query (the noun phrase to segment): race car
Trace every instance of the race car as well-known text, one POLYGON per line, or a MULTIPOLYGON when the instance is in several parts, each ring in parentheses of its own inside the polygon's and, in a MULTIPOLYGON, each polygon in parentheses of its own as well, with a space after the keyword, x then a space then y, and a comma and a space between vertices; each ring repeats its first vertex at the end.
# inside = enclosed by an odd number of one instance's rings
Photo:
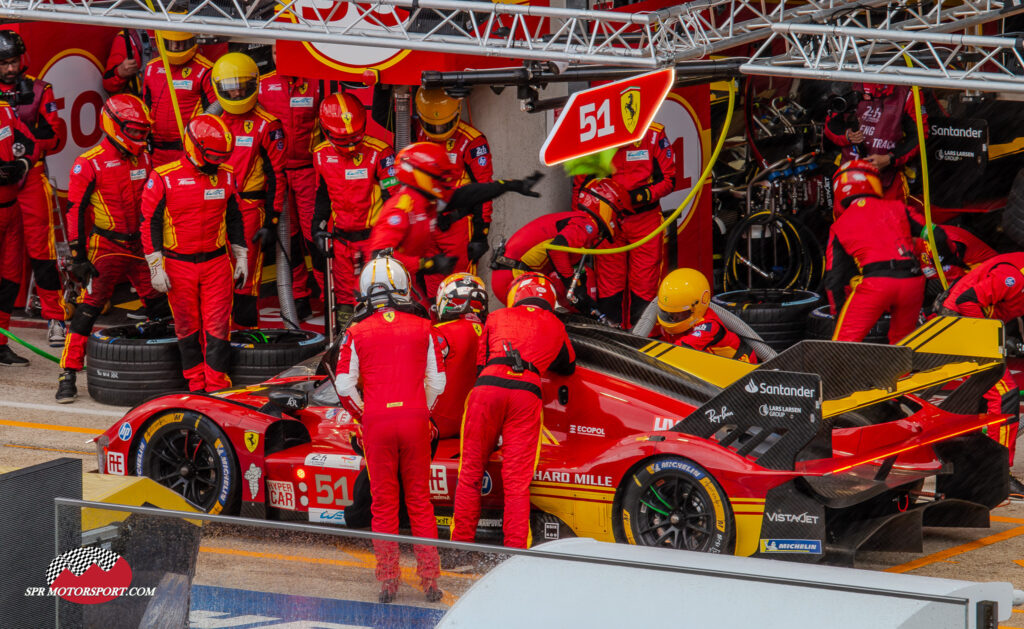
MULTIPOLYGON (((1010 416, 979 413, 979 398, 1002 374, 1002 325, 996 321, 942 317, 929 321, 897 346, 805 340, 761 365, 751 365, 578 321, 566 325, 579 358, 576 374, 544 381, 544 429, 540 457, 531 488, 535 540, 581 535, 601 540, 720 553, 849 564, 858 550, 921 551, 924 526, 988 526, 989 511, 1008 495, 1007 450, 982 432, 996 432, 1010 416), (957 379, 963 382, 937 405, 926 400, 930 393, 957 379)), ((261 384, 207 394, 165 395, 138 406, 96 439, 99 468, 103 473, 147 476, 171 488, 204 511, 353 526, 368 526, 369 494, 362 455, 352 445, 357 426, 343 409, 319 401, 329 397, 336 347, 314 364, 311 360, 261 384)), ((430 489, 439 525, 449 526, 458 471, 459 439, 439 441, 431 466, 430 489)), ((489 462, 482 490, 484 509, 480 533, 500 534, 502 494, 501 450, 489 462)))

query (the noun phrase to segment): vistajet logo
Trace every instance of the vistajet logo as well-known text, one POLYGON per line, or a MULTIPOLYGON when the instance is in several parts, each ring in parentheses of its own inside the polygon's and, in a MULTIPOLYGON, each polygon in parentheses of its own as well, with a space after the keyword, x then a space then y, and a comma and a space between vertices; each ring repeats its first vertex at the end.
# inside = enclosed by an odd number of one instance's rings
POLYGON ((780 384, 768 384, 763 382, 759 384, 751 380, 743 388, 749 393, 757 393, 769 395, 774 395, 807 398, 813 398, 815 394, 815 390, 811 388, 803 386, 793 387, 780 384))
POLYGON ((820 516, 812 515, 806 512, 797 515, 780 512, 766 514, 767 519, 772 522, 781 522, 803 524, 816 524, 820 516))

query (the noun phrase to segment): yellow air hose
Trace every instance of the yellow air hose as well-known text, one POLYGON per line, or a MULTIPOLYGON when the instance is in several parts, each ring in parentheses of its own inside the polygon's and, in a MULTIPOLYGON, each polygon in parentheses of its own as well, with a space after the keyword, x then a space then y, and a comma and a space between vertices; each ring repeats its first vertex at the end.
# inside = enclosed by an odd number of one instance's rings
MULTIPOLYGON (((163 38, 160 34, 160 31, 155 29, 154 33, 156 37, 158 46, 157 47, 164 67, 166 79, 179 133, 179 138, 184 146, 184 126, 173 82, 171 66, 166 55, 166 51, 163 38)), ((146 0, 148 6, 152 13, 157 13, 152 0, 146 0)))

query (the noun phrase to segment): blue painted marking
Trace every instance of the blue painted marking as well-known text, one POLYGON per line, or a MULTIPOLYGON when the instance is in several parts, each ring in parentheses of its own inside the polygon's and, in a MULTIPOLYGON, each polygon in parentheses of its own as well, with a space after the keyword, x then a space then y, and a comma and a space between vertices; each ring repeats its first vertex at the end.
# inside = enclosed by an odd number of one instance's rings
MULTIPOLYGON (((345 624, 383 629, 401 628, 418 629, 433 629, 444 614, 443 610, 391 604, 386 605, 356 601, 331 599, 260 592, 209 586, 193 585, 191 595, 191 609, 194 626, 203 626, 201 618, 215 615, 216 620, 221 622, 235 616, 258 615, 274 618, 265 622, 245 623, 245 629, 256 629, 284 622, 307 622, 314 627, 316 622, 345 624)), ((405 594, 421 595, 404 584, 398 593, 400 597, 405 594)), ((217 622, 215 626, 227 626, 217 622)))

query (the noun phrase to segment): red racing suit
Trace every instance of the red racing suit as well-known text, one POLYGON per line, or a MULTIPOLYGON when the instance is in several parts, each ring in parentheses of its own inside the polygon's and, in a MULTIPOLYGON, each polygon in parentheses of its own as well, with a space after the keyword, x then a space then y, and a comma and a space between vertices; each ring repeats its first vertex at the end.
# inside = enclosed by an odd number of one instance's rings
POLYGON ((274 71, 260 77, 258 103, 281 122, 285 135, 285 167, 283 184, 287 189, 287 200, 292 238, 291 259, 293 282, 293 294, 295 298, 309 297, 308 272, 305 263, 305 252, 313 256, 316 249, 312 241, 311 225, 314 212, 317 185, 313 165, 313 149, 317 145, 318 127, 317 118, 322 97, 319 81, 282 75, 274 71))
POLYGON ((839 312, 833 340, 860 342, 886 311, 890 313, 889 341, 894 344, 915 329, 923 301, 925 280, 915 258, 915 249, 906 207, 904 202, 863 197, 854 201, 831 226, 827 245, 825 286, 834 312, 839 312), (847 286, 852 287, 848 296, 844 295, 847 286))
POLYGON ((259 326, 258 300, 262 274, 264 248, 258 239, 254 242, 254 236, 259 229, 266 228, 276 237, 278 218, 283 207, 285 196, 284 178, 285 150, 284 132, 279 121, 258 105, 245 114, 224 113, 220 116, 234 136, 235 146, 228 161, 236 179, 244 225, 244 235, 248 250, 248 276, 245 285, 236 288, 233 309, 234 325, 241 328, 255 328, 259 326))
POLYGON ((529 271, 535 271, 548 275, 555 273, 567 287, 570 282, 580 255, 547 249, 546 245, 553 244, 571 247, 595 248, 603 241, 603 234, 594 218, 586 212, 575 210, 545 215, 535 219, 518 230, 508 239, 503 252, 496 251, 492 259, 491 289, 500 302, 505 303, 510 285, 515 278, 529 271))
POLYGON ((141 81, 138 75, 122 79, 117 73, 116 68, 130 56, 139 62, 139 68, 144 67, 143 59, 142 44, 138 31, 134 29, 121 29, 113 39, 106 63, 105 71, 103 75, 103 87, 106 92, 111 95, 124 92, 136 95, 141 95, 141 81))
POLYGON ((505 547, 527 548, 530 544, 530 502, 529 489, 538 459, 542 424, 542 401, 541 378, 550 370, 568 376, 575 370, 575 353, 563 324, 551 311, 538 305, 521 305, 496 311, 488 316, 478 348, 477 365, 482 370, 467 400, 462 432, 459 477, 455 496, 452 541, 474 541, 480 510, 480 490, 486 466, 497 446, 499 435, 502 441, 502 480, 504 492, 503 534, 505 547), (523 368, 517 371, 517 361, 523 368))
POLYGON ((670 334, 659 328, 659 337, 678 346, 687 346, 696 350, 749 363, 758 363, 755 350, 735 333, 727 329, 714 311, 709 309, 703 318, 687 331, 681 334, 670 334))
MULTIPOLYGON (((350 400, 348 406, 363 407, 361 421, 364 448, 372 495, 372 531, 398 535, 400 494, 403 490, 413 536, 437 539, 437 528, 429 491, 430 463, 430 407, 445 384, 445 371, 435 334, 428 320, 403 312, 385 309, 349 327, 342 339, 336 373, 336 385, 340 398, 350 400), (362 399, 356 387, 360 381, 363 386, 362 399)), ((377 580, 388 581, 399 577, 398 543, 374 540, 377 580)), ((425 589, 435 584, 440 571, 436 547, 418 545, 413 547, 417 560, 417 570, 425 589)))
POLYGON ((150 175, 143 193, 141 233, 144 253, 163 252, 166 272, 171 284, 168 299, 173 313, 184 375, 192 391, 215 391, 231 385, 227 373, 230 363, 229 329, 231 324, 232 284, 232 269, 227 250, 227 244, 245 246, 243 223, 233 174, 229 166, 221 165, 215 175, 209 177, 184 158, 155 169, 150 175))
MULTIPOLYGON (((373 226, 365 249, 372 254, 383 249, 393 248, 393 257, 399 260, 410 274, 415 277, 422 259, 437 255, 439 251, 433 237, 433 225, 436 219, 437 200, 409 186, 399 185, 393 189, 392 195, 384 204, 373 226)), ((443 278, 437 274, 429 274, 422 277, 425 286, 424 301, 433 302, 425 296, 436 295, 438 285, 443 278)))
MULTIPOLYGON (((20 283, 24 269, 24 252, 22 234, 23 225, 18 206, 20 171, 16 170, 12 175, 4 176, 3 171, 14 166, 15 160, 23 157, 31 163, 38 158, 38 146, 28 129, 17 117, 14 109, 4 102, 0 102, 0 234, 4 234, 0 241, 0 327, 9 331, 11 314, 20 289, 20 283), (15 148, 15 144, 21 144, 26 151, 20 156, 15 148)), ((0 345, 6 345, 9 339, 0 333, 0 345)))
MULTIPOLYGON (((943 314, 978 318, 999 319, 1005 323, 1024 315, 1024 251, 995 256, 975 267, 940 297, 941 303, 938 314, 943 314)), ((1005 425, 1000 427, 999 434, 990 436, 1009 449, 1009 459, 1012 467, 1015 455, 1015 445, 1019 427, 1019 415, 1020 391, 1007 368, 1000 381, 983 396, 987 411, 993 413, 1007 413, 1012 415, 1005 425)))
POLYGON ((479 340, 484 326, 475 315, 470 314, 462 318, 435 324, 446 373, 446 387, 433 408, 432 415, 439 432, 440 439, 458 436, 460 432, 466 401, 477 377, 476 360, 479 340))
MULTIPOLYGON (((460 166, 461 175, 454 187, 457 188, 468 183, 490 183, 493 178, 493 166, 492 155, 486 137, 478 130, 464 121, 460 120, 452 136, 445 141, 444 147, 453 166, 460 166)), ((471 239, 486 239, 491 219, 492 201, 482 203, 479 211, 453 222, 446 231, 435 231, 435 239, 441 253, 459 258, 452 272, 466 272, 474 261, 470 261, 467 256, 467 247, 471 239)), ((433 141, 417 128, 417 141, 433 141)))
MULTIPOLYGON (((885 192, 884 199, 902 200, 906 198, 905 180, 902 174, 902 168, 920 152, 916 124, 917 117, 911 87, 893 86, 890 94, 879 99, 865 98, 858 103, 855 116, 857 121, 855 127, 864 132, 864 142, 858 146, 853 146, 846 134, 848 125, 843 114, 832 113, 827 117, 824 134, 833 143, 842 148, 842 162, 877 155, 891 154, 891 164, 880 172, 880 178, 885 192)), ((928 128, 926 115, 922 112, 924 129, 927 137, 928 128)))
MULTIPOLYGON (((369 255, 366 245, 376 218, 396 181, 395 176, 395 152, 386 142, 365 134, 354 152, 348 153, 338 151, 331 142, 324 141, 316 147, 314 154, 314 166, 317 182, 316 208, 312 221, 314 233, 322 230, 332 233, 334 240, 334 252, 332 264, 332 279, 336 303, 354 305, 361 259, 369 255)), ((323 263, 314 263, 314 272, 322 293, 324 288, 323 263)), ((412 273, 417 268, 406 268, 412 273)))
MULTIPOLYGON (((661 124, 652 123, 644 136, 636 142, 619 147, 612 160, 614 174, 610 177, 628 190, 633 201, 633 209, 619 213, 620 228, 611 247, 619 247, 637 241, 655 230, 662 221, 659 201, 674 190, 676 168, 671 145, 661 124)), ((655 237, 642 246, 625 253, 595 256, 599 309, 615 324, 624 321, 624 306, 631 323, 639 319, 649 302, 656 297, 662 273, 663 237, 655 237)), ((582 175, 574 178, 574 197, 586 180, 582 175)))
MULTIPOLYGON (((152 136, 152 155, 154 167, 179 159, 183 154, 183 145, 172 104, 163 62, 160 58, 154 58, 147 64, 144 72, 142 97, 149 108, 153 119, 152 136)), ((205 110, 216 98, 211 79, 212 63, 201 54, 196 54, 191 60, 181 65, 171 65, 172 80, 183 125, 187 125, 191 118, 205 110)))
POLYGON ((126 154, 105 137, 100 144, 79 157, 71 169, 68 197, 69 205, 67 222, 73 259, 89 259, 98 273, 87 286, 70 322, 60 365, 64 369, 80 370, 83 366, 87 340, 97 319, 119 283, 128 280, 143 301, 151 318, 165 301, 164 297, 152 288, 140 238, 141 203, 143 190, 150 173, 151 163, 149 153, 143 152, 137 157, 126 154))
POLYGON ((60 151, 66 139, 66 129, 58 114, 58 106, 50 84, 26 74, 12 86, 0 84, 0 100, 17 103, 22 93, 31 93, 31 102, 13 106, 17 116, 36 140, 38 151, 37 160, 23 180, 17 198, 18 209, 21 215, 23 240, 35 280, 37 293, 40 299, 43 318, 64 321, 68 314, 56 261, 55 224, 55 208, 53 191, 48 178, 44 158, 48 155, 60 151))
MULTIPOLYGON (((967 274, 971 269, 997 255, 997 252, 976 236, 966 229, 951 225, 935 225, 934 230, 934 237, 945 276, 950 284, 967 274)), ((921 238, 917 241, 919 257, 922 270, 929 279, 938 278, 930 245, 922 228, 921 238)))

